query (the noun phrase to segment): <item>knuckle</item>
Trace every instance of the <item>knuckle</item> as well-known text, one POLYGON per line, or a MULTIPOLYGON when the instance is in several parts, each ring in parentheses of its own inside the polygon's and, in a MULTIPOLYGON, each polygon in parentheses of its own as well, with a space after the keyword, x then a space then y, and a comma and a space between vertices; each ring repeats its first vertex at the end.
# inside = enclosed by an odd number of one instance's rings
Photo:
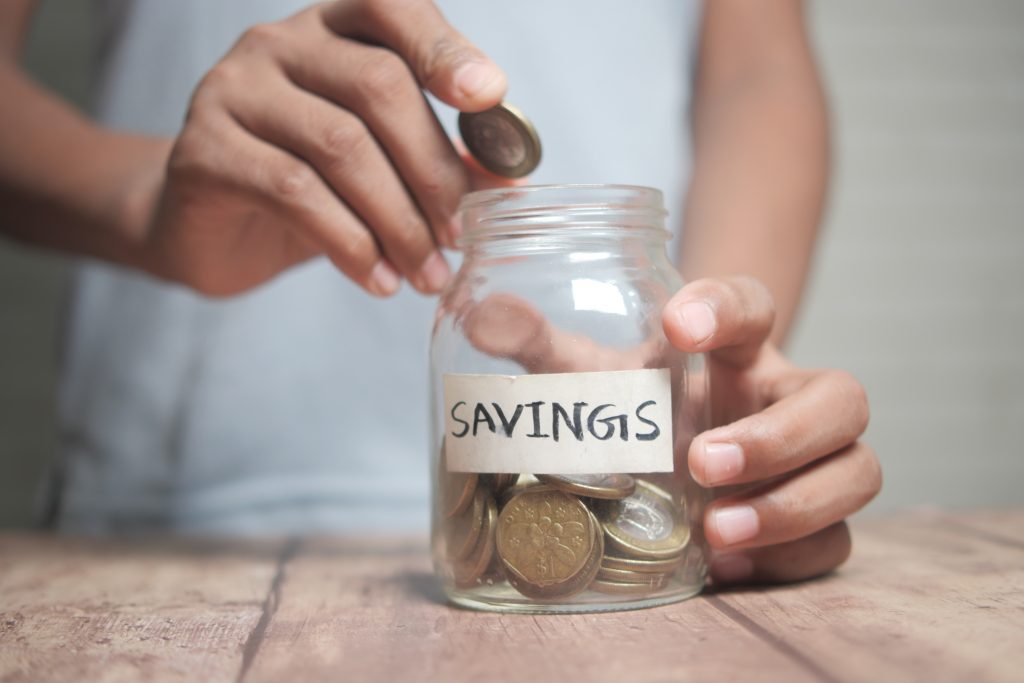
POLYGON ((277 198, 287 203, 294 204, 300 204, 307 197, 316 181, 316 173, 308 166, 298 161, 294 162, 277 164, 267 170, 268 190, 277 198))
POLYGON ((355 116, 345 116, 335 123, 325 128, 321 142, 321 149, 335 165, 342 168, 363 152, 370 139, 366 126, 355 116))
POLYGON ((240 67, 230 59, 225 59, 213 66, 202 78, 197 88, 197 92, 220 92, 239 80, 240 67))
POLYGON ((209 185, 218 179, 217 166, 213 147, 210 143, 210 137, 205 130, 200 119, 196 118, 185 127, 175 142, 167 163, 167 174, 178 182, 202 184, 209 185))
POLYGON ((275 23, 254 24, 244 32, 239 43, 247 49, 264 52, 275 52, 284 40, 286 30, 282 25, 275 23))
POLYGON ((783 459, 787 453, 792 451, 791 440, 782 431, 775 429, 762 421, 758 420, 751 425, 747 437, 752 448, 749 449, 753 465, 765 470, 775 470, 774 464, 783 459))
POLYGON ((441 210, 447 213, 454 213, 462 196, 470 190, 470 180, 464 164, 456 158, 449 159, 435 158, 427 168, 426 176, 421 179, 421 190, 425 198, 438 205, 441 210))
POLYGON ((422 55, 418 70, 425 84, 430 84, 451 70, 455 66, 471 60, 481 58, 474 54, 460 41, 450 36, 445 36, 440 38, 422 55))
POLYGON ((377 103, 382 103, 392 102, 400 98, 403 93, 410 89, 413 83, 413 79, 407 65, 397 54, 384 48, 376 49, 373 57, 365 61, 361 67, 358 80, 363 96, 368 102, 377 103))
POLYGON ((413 215, 408 215, 395 221, 392 230, 391 240, 396 243, 396 250, 400 251, 401 260, 411 268, 417 268, 423 263, 433 250, 433 242, 425 225, 420 217, 413 215))
POLYGON ((343 241, 342 250, 344 257, 352 267, 361 272, 369 272, 379 258, 375 240, 367 230, 359 230, 354 232, 343 241))
POLYGON ((431 172, 417 184, 416 190, 421 202, 427 206, 435 207, 443 212, 453 211, 458 202, 451 191, 453 185, 446 180, 447 174, 438 168, 436 172, 431 172))
POLYGON ((363 0, 362 5, 362 11, 363 15, 367 21, 375 25, 383 25, 392 22, 396 16, 402 16, 402 13, 408 12, 412 7, 418 4, 422 4, 422 0, 363 0))
POLYGON ((765 284, 755 277, 744 275, 728 279, 731 297, 735 305, 743 312, 745 322, 767 323, 769 328, 774 321, 776 313, 774 298, 765 284))

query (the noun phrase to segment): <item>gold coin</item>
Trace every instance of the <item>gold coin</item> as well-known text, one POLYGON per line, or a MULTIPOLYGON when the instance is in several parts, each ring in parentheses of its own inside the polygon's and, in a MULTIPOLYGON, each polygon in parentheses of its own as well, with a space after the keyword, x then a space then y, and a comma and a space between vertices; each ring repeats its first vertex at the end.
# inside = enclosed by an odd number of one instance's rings
POLYGON ((510 574, 508 578, 510 584, 523 594, 537 600, 543 600, 564 599, 585 590, 595 578, 600 568, 600 561, 604 551, 603 533, 597 519, 591 515, 592 521, 594 548, 584 567, 577 575, 562 583, 549 586, 538 586, 524 581, 510 574))
POLYGON ((596 579, 590 585, 590 589, 607 594, 626 595, 640 596, 649 594, 663 588, 667 581, 666 577, 656 584, 631 583, 603 580, 605 579, 596 579))
POLYGON ((597 573, 597 579, 601 580, 624 583, 631 583, 644 584, 652 586, 657 585, 661 585, 665 579, 665 574, 659 574, 643 573, 632 571, 615 569, 602 565, 597 573))
POLYGON ((461 136, 469 152, 485 169, 499 176, 514 178, 526 176, 538 166, 541 158, 541 144, 535 128, 520 110, 513 106, 503 102, 488 110, 472 113, 460 113, 458 123, 461 136))
POLYGON ((496 502, 492 496, 486 496, 485 510, 482 520, 482 526, 479 538, 468 558, 455 562, 453 568, 454 577, 456 586, 460 588, 469 588, 476 584, 485 574, 491 566, 495 553, 495 543, 494 536, 498 515, 496 502))
POLYGON ((471 555, 476 545, 481 533, 486 512, 486 506, 489 496, 482 488, 478 488, 473 497, 472 507, 457 517, 448 521, 446 529, 446 539, 449 558, 453 560, 463 560, 471 555))
POLYGON ((602 561, 602 566, 609 568, 651 574, 670 573, 680 566, 682 561, 682 555, 662 560, 629 558, 606 554, 602 561))
POLYGON ((551 487, 534 487, 516 495, 504 506, 499 516, 496 539, 498 553, 510 577, 530 589, 550 589, 554 592, 571 587, 585 569, 589 569, 600 534, 595 532, 595 519, 579 499, 551 487))
POLYGON ((475 473, 449 472, 447 468, 446 451, 442 442, 438 476, 441 504, 441 515, 445 518, 452 518, 464 512, 473 501, 479 480, 479 475, 475 473))
POLYGON ((667 559, 679 556, 689 541, 690 531, 683 514, 673 503, 669 494, 647 482, 639 479, 634 494, 605 508, 604 529, 609 543, 619 551, 631 557, 646 559, 667 559))
POLYGON ((511 499, 518 495, 539 485, 539 481, 533 474, 519 474, 516 483, 512 486, 502 491, 498 496, 499 510, 503 508, 511 499))
POLYGON ((636 483, 633 477, 627 474, 575 474, 571 475, 541 474, 536 475, 539 480, 573 494, 593 498, 617 500, 625 498, 633 494, 636 487, 636 483))

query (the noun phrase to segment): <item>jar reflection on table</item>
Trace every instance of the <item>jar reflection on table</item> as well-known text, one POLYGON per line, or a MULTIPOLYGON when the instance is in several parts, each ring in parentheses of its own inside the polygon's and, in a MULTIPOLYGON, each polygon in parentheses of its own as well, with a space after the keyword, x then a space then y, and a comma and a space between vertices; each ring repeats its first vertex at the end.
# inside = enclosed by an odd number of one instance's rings
POLYGON ((433 474, 432 541, 435 568, 451 601, 479 609, 537 612, 592 611, 641 607, 677 601, 698 593, 705 582, 707 550, 700 527, 707 493, 688 476, 687 451, 692 438, 707 426, 707 376, 704 356, 675 351, 662 332, 661 310, 683 283, 668 260, 661 192, 632 186, 539 186, 476 192, 463 199, 463 265, 440 300, 431 345, 431 470, 433 474))

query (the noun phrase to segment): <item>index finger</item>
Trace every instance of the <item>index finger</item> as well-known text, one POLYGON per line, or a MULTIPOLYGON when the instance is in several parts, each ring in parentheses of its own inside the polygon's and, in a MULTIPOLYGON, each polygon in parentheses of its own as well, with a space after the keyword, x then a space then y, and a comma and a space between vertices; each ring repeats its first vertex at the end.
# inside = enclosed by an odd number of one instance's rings
POLYGON ((431 0, 365 0, 361 2, 335 2, 324 7, 323 16, 325 24, 339 34, 380 43, 398 53, 412 68, 420 84, 444 102, 462 111, 481 111, 497 104, 504 96, 507 86, 505 75, 489 58, 449 24, 431 0))
POLYGON ((771 332, 775 317, 775 309, 772 297, 764 285, 754 278, 744 276, 699 279, 683 287, 666 305, 662 315, 663 328, 670 342, 678 349, 687 352, 710 352, 728 364, 738 367, 746 367, 754 361, 771 332))

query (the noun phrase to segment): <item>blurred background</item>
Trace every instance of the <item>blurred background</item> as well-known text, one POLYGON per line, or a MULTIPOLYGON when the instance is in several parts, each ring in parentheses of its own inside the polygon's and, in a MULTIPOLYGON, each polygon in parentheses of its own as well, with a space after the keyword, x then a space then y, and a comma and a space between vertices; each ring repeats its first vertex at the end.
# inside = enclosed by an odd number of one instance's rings
MULTIPOLYGON (((831 101, 834 122, 835 160, 830 204, 809 295, 789 350, 798 364, 847 368, 865 382, 874 413, 867 437, 881 455, 886 485, 869 512, 925 505, 982 507, 1024 503, 1024 212, 1024 3, 1016 0, 858 0, 818 0, 807 3, 812 31, 831 101)), ((40 487, 57 444, 53 402, 65 266, 60 259, 0 242, 0 527, 31 525, 40 487)), ((44 0, 26 56, 29 68, 41 81, 86 108, 96 39, 89 1, 44 0)))

